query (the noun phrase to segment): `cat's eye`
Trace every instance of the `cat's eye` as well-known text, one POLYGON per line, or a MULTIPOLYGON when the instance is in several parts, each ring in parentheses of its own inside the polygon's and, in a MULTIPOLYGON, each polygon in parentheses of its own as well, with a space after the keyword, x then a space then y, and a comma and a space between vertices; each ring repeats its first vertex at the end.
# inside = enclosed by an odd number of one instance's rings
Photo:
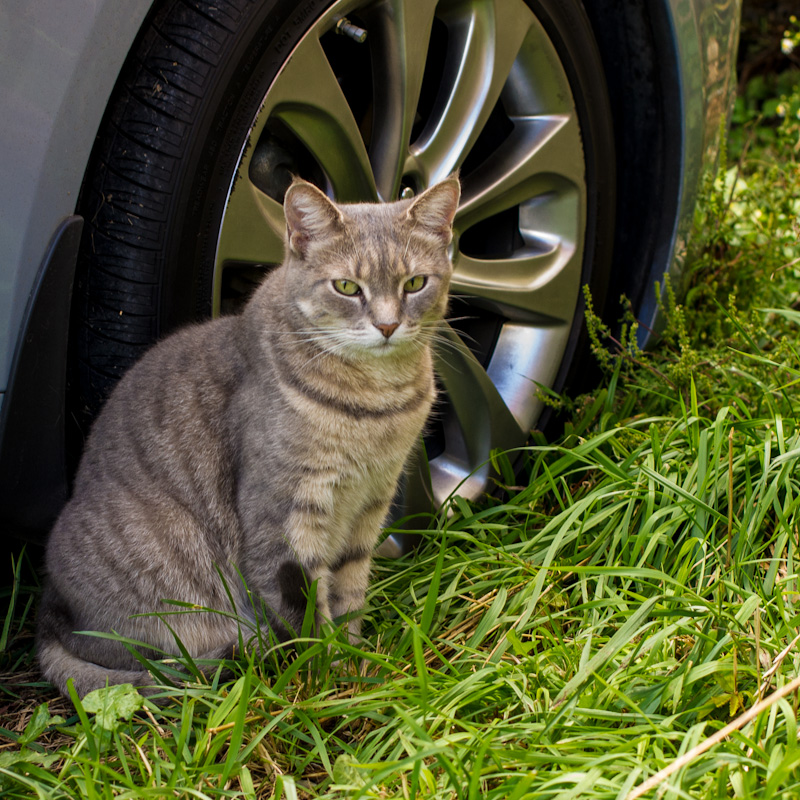
POLYGON ((354 296, 361 293, 361 287, 355 282, 345 279, 339 279, 332 282, 337 292, 347 296, 354 296))
POLYGON ((417 275, 407 280, 403 287, 405 293, 412 293, 420 291, 425 285, 427 281, 426 276, 417 275))

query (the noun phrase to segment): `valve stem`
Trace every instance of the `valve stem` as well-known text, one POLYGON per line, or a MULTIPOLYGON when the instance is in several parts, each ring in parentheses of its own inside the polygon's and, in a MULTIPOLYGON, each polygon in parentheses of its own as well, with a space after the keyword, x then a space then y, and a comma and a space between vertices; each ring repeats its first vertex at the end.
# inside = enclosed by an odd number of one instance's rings
POLYGON ((340 34, 348 37, 359 43, 363 43, 367 37, 367 32, 366 30, 355 25, 345 18, 343 17, 338 20, 335 26, 335 31, 340 34))

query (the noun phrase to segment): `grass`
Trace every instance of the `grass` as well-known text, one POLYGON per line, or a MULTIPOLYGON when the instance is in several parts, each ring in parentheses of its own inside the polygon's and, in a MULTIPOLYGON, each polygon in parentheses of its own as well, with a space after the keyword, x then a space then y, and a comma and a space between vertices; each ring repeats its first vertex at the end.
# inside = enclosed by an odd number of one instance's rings
POLYGON ((574 401, 563 437, 551 445, 540 440, 525 450, 526 480, 520 487, 504 454, 495 459, 505 484, 496 498, 473 505, 456 496, 412 558, 377 562, 365 622, 365 647, 351 647, 336 630, 298 641, 293 657, 231 663, 233 674, 147 700, 121 686, 95 694, 73 707, 36 681, 30 636, 35 580, 23 557, 16 562, 0 644, 4 678, 0 700, 0 797, 19 798, 312 798, 633 798, 659 770, 676 768, 643 796, 671 798, 800 797, 796 678, 800 664, 800 399, 798 243, 794 230, 800 186, 796 145, 800 128, 789 116, 769 119, 755 112, 735 131, 740 143, 735 164, 710 180, 689 265, 690 282, 683 308, 667 293, 668 328, 657 352, 640 353, 629 325, 609 352, 602 323, 589 317, 608 376, 600 390, 574 401))

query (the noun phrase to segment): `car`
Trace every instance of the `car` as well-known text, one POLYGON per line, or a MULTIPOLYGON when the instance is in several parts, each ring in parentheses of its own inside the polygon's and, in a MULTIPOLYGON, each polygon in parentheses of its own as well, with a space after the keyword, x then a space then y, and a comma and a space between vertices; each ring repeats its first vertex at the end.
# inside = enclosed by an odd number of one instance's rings
MULTIPOLYGON (((52 0, 11 0, 0 5, 0 151, 3 164, 0 185, 0 388, 0 515, 9 531, 46 531, 68 495, 69 478, 88 427, 116 380, 156 339, 192 320, 235 311, 265 271, 283 259, 282 197, 294 174, 308 179, 341 202, 384 201, 411 196, 458 169, 464 192, 455 224, 451 317, 436 364, 444 393, 425 440, 427 455, 407 476, 402 514, 439 504, 454 491, 474 499, 491 486, 490 452, 524 445, 543 412, 538 387, 559 390, 586 371, 583 285, 611 321, 624 291, 648 331, 659 327, 654 282, 679 267, 703 175, 713 163, 721 123, 731 103, 740 12, 738 0, 195 0, 100 0, 75 5, 52 0)), ((388 546, 404 550, 399 535, 388 546)))

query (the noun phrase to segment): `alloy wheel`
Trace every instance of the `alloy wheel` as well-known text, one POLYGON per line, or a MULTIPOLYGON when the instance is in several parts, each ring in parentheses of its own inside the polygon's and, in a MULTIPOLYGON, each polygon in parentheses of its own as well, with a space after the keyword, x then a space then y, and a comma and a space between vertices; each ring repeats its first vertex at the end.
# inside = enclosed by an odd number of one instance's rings
POLYGON ((574 334, 580 287, 586 275, 587 179, 583 129, 566 63, 538 16, 523 0, 340 0, 324 11, 294 48, 267 92, 243 145, 220 227, 213 279, 213 313, 220 314, 236 305, 262 272, 283 259, 283 195, 294 173, 304 176, 341 202, 388 201, 414 194, 459 169, 464 192, 455 222, 451 316, 436 365, 446 397, 428 435, 429 478, 412 477, 406 492, 406 511, 441 503, 454 491, 473 499, 490 486, 490 451, 523 446, 543 407, 536 390, 554 385, 574 334))

